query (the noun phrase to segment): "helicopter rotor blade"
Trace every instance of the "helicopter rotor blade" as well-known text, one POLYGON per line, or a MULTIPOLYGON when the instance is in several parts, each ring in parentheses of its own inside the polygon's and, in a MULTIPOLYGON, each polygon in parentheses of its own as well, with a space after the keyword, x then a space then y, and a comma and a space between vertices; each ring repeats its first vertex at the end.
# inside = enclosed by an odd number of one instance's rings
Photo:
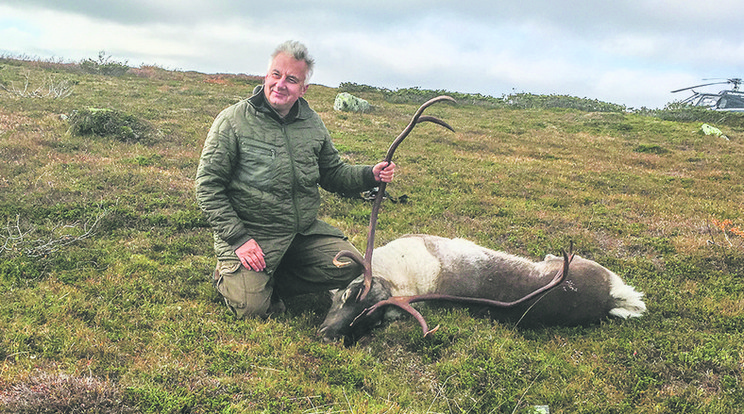
POLYGON ((701 80, 706 81, 711 81, 715 80, 720 81, 724 81, 727 83, 739 83, 742 81, 741 78, 704 78, 701 80))
POLYGON ((724 82, 717 82, 709 83, 693 86, 680 89, 671 91, 671 93, 675 93, 700 87, 713 85, 720 84, 725 84, 730 82, 726 81, 724 82))

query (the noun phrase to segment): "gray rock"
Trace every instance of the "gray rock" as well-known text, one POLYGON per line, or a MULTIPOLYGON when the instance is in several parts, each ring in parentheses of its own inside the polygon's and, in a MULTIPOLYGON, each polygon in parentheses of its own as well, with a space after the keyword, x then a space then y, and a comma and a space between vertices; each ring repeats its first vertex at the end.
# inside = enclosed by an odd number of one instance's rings
POLYGON ((372 108, 368 101, 354 96, 350 94, 345 92, 341 92, 336 96, 334 104, 334 110, 340 111, 351 112, 362 112, 362 113, 371 111, 372 108))

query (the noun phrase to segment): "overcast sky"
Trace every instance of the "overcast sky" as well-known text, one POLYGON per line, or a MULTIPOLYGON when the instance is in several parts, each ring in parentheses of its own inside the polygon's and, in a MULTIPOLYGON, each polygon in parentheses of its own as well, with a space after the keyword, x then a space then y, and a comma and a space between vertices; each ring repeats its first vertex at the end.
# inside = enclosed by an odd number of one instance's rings
MULTIPOLYGON (((131 66, 155 65, 170 69, 208 73, 240 73, 264 75, 270 54, 278 43, 290 39, 303 41, 317 61, 312 82, 334 87, 343 81, 389 88, 416 87, 499 96, 512 93, 562 94, 595 99, 634 107, 662 108, 666 103, 690 96, 689 92, 673 94, 669 91, 702 83, 704 79, 744 77, 744 0, 568 0, 485 0, 451 1, 377 0, 373 1, 197 0, 0 0, 0 54, 75 62, 87 58, 97 58, 99 51, 131 66)), ((701 90, 719 91, 724 85, 701 90)))

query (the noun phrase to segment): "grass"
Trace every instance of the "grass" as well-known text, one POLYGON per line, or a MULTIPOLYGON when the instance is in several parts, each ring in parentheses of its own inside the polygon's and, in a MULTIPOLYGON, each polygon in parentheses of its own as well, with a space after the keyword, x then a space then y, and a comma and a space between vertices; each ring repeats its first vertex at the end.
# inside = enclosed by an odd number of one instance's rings
MULTIPOLYGON (((378 246, 409 232, 467 238, 486 246, 537 259, 575 242, 580 255, 599 261, 645 293, 649 314, 638 320, 605 322, 591 327, 523 329, 478 318, 458 308, 432 307, 425 311, 430 324, 442 326, 433 338, 424 338, 413 320, 400 321, 377 331, 351 348, 320 343, 315 334, 326 309, 309 297, 290 301, 288 314, 268 320, 233 318, 209 283, 214 261, 210 231, 194 201, 193 179, 205 134, 218 111, 248 95, 260 79, 248 76, 209 75, 141 66, 119 77, 88 73, 75 65, 0 58, 0 84, 41 86, 52 79, 75 87, 63 98, 24 96, 0 89, 0 317, 0 412, 297 413, 528 413, 533 406, 548 405, 551 413, 735 413, 744 409, 744 252, 741 233, 744 172, 744 123, 735 115, 701 119, 692 111, 625 111, 593 101, 526 95, 509 101, 477 96, 458 105, 437 105, 426 110, 457 128, 454 134, 433 125, 419 125, 395 153, 400 172, 388 189, 393 197, 408 196, 408 203, 384 203, 377 232, 378 246), (145 140, 130 135, 78 134, 71 124, 72 115, 94 107, 144 128, 145 140), (715 123, 731 141, 700 135, 701 122, 715 123)), ((380 160, 428 91, 391 91, 357 85, 356 93, 375 107, 369 115, 333 112, 336 89, 313 85, 306 97, 324 120, 343 156, 351 163, 373 163, 380 160)), ((365 248, 370 203, 323 193, 322 218, 342 229, 359 249, 365 248)))

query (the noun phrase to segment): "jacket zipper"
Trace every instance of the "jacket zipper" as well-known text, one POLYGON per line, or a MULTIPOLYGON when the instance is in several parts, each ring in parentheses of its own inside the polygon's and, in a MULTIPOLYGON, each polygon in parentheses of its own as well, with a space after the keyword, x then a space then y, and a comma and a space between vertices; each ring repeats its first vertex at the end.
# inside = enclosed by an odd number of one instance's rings
POLYGON ((295 233, 299 233, 300 210, 298 205, 297 198, 297 187, 298 189, 296 170, 292 148, 287 132, 286 126, 282 126, 282 131, 289 157, 290 168, 292 176, 291 195, 294 211, 295 233))

